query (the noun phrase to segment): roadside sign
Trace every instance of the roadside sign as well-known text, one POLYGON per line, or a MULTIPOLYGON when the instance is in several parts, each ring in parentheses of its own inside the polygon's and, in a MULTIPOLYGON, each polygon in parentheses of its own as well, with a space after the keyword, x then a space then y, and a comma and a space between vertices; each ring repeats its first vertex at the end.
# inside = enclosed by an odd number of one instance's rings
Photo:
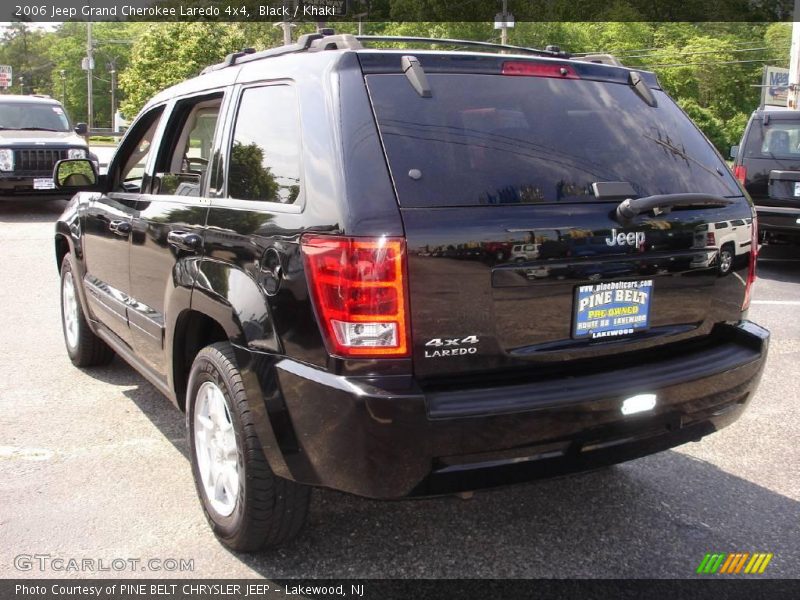
POLYGON ((769 66, 765 66, 764 71, 762 85, 762 106, 776 106, 787 107, 787 100, 789 77, 789 69, 769 66))
POLYGON ((494 29, 501 29, 504 27, 509 28, 513 28, 515 24, 514 16, 510 13, 496 13, 494 20, 494 29))
POLYGON ((8 65, 0 65, 0 88, 7 88, 11 86, 13 81, 13 73, 12 66, 8 65))

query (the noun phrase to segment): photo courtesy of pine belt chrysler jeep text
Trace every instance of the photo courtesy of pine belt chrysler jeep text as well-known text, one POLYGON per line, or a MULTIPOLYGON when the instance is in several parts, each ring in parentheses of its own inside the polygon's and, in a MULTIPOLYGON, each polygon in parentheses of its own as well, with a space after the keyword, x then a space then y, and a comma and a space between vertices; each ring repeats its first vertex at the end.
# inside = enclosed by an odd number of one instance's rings
POLYGON ((53 169, 57 187, 76 194, 55 227, 65 344, 75 366, 103 365, 118 354, 185 412, 192 468, 203 510, 218 537, 232 549, 250 551, 286 543, 305 522, 312 487, 325 487, 373 498, 397 498, 469 491, 610 465, 700 439, 737 420, 752 397, 766 361, 769 333, 746 319, 757 253, 754 207, 717 152, 661 88, 653 74, 574 58, 557 50, 512 49, 459 40, 477 51, 368 49, 377 37, 324 34, 303 35, 296 44, 259 52, 245 50, 152 98, 133 122, 104 176, 87 160, 63 160, 53 169), (722 262, 717 225, 737 222, 743 227, 742 249, 722 262))

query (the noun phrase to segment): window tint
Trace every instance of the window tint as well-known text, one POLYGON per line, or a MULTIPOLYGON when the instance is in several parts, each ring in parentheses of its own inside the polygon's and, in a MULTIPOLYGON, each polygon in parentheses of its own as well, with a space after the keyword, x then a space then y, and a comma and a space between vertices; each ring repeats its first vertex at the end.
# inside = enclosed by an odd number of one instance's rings
POLYGON ((237 115, 229 158, 228 181, 228 196, 239 199, 268 201, 289 204, 296 203, 300 192, 300 121, 296 94, 292 87, 283 85, 247 89, 243 92, 237 115))
POLYGON ((741 193, 719 156, 692 123, 662 91, 653 90, 659 105, 651 108, 630 86, 589 80, 565 80, 541 77, 507 77, 495 75, 429 73, 433 97, 421 98, 403 75, 367 75, 367 83, 401 205, 406 206, 438 206, 595 201, 590 185, 595 182, 628 181, 640 196, 693 191, 731 197, 741 193))
POLYGON ((170 126, 164 137, 165 143, 159 157, 157 177, 154 186, 154 192, 163 195, 199 196, 204 178, 210 164, 216 126, 222 101, 221 94, 210 98, 194 99, 180 103, 175 108, 170 126))
POLYGON ((800 121, 790 121, 774 119, 770 119, 769 124, 765 126, 762 120, 753 120, 745 145, 744 156, 750 158, 788 158, 797 160, 800 156, 800 121))
POLYGON ((130 134, 132 137, 125 141, 125 146, 121 151, 122 166, 117 181, 116 190, 133 193, 137 193, 141 191, 147 160, 150 154, 154 137, 163 111, 163 107, 158 107, 142 117, 135 125, 130 134))

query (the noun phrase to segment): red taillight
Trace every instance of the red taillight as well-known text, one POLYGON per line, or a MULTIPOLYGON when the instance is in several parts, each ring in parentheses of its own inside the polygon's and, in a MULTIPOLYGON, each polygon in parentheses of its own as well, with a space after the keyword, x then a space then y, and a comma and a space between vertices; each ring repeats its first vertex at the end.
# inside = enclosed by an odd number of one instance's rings
POLYGON ((556 63, 541 63, 525 61, 505 61, 502 66, 502 75, 521 76, 548 77, 568 79, 580 79, 573 66, 556 63))
POLYGON ((736 179, 743 185, 745 184, 747 171, 745 166, 741 165, 734 166, 733 172, 736 179))
POLYGON ((709 232, 707 233, 706 246, 709 247, 715 247, 716 245, 715 233, 713 232, 709 232))
POLYGON ((748 310, 750 304, 752 287, 756 279, 756 269, 758 250, 758 233, 757 216, 753 210, 751 237, 751 246, 749 258, 749 268, 745 288, 745 294, 742 306, 742 311, 748 310))
POLYGON ((401 238, 353 238, 313 235, 304 235, 301 244, 314 305, 329 347, 333 354, 346 357, 408 356, 409 352, 405 283, 405 241, 401 238))

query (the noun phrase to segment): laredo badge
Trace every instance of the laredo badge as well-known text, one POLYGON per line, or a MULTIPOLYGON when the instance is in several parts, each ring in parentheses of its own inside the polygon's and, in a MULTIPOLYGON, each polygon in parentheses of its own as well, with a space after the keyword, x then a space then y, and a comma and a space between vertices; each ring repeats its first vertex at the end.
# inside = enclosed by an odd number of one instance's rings
POLYGON ((424 346, 436 348, 432 350, 426 349, 424 353, 425 358, 452 357, 478 353, 476 345, 479 343, 479 337, 472 335, 463 338, 434 338, 426 342, 424 346))

